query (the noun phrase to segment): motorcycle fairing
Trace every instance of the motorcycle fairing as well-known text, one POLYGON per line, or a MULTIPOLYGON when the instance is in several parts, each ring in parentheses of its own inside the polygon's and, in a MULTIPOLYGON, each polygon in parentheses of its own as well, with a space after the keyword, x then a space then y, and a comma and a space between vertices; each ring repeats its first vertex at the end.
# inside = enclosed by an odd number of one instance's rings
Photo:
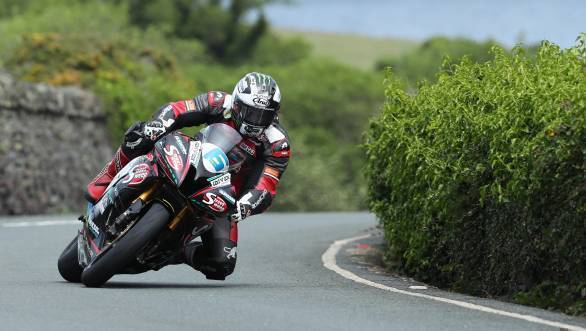
POLYGON ((184 180, 191 166, 190 159, 196 158, 190 154, 197 153, 200 152, 193 149, 191 139, 187 136, 177 132, 172 132, 158 141, 155 146, 155 154, 157 161, 163 170, 167 177, 175 183, 179 187, 184 180))
POLYGON ((132 201, 158 176, 158 169, 157 164, 153 162, 151 154, 135 158, 124 167, 114 178, 99 201, 94 205, 88 206, 87 217, 84 228, 87 235, 87 247, 91 259, 101 251, 106 243, 106 230, 110 224, 107 224, 111 214, 115 211, 121 212, 127 209, 127 201, 132 201))
POLYGON ((214 215, 218 216, 234 208, 236 203, 236 194, 234 188, 231 186, 227 186, 215 187, 209 186, 193 194, 189 198, 195 205, 214 215))

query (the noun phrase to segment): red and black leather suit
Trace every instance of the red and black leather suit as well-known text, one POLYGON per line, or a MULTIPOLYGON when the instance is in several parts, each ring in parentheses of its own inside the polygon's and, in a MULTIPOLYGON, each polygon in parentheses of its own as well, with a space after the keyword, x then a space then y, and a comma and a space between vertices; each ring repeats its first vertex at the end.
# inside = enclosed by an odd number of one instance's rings
MULTIPOLYGON (((286 132, 276 118, 259 138, 244 137, 235 155, 228 155, 232 162, 242 162, 240 169, 233 178, 233 184, 239 197, 247 196, 252 208, 251 215, 262 213, 271 205, 273 197, 276 196, 278 183, 288 164, 290 153, 290 145, 286 132)), ((226 218, 216 220, 213 228, 202 236, 202 243, 187 243, 184 247, 184 262, 203 272, 209 279, 222 279, 233 272, 236 263, 237 225, 226 218)), ((230 94, 215 91, 202 94, 191 99, 174 102, 165 105, 156 112, 153 119, 162 121, 168 132, 187 127, 205 124, 222 123, 235 127, 231 114, 232 101, 230 94)), ((154 142, 150 141, 137 133, 144 124, 139 122, 133 125, 125 135, 124 142, 116 155, 113 163, 120 168, 130 160, 151 150, 154 142)))

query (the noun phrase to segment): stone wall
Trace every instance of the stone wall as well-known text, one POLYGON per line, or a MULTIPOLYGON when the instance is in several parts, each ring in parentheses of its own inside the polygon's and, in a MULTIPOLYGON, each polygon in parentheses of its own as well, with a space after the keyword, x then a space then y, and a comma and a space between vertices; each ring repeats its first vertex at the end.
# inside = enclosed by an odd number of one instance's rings
POLYGON ((34 84, 19 82, 4 72, 0 72, 0 215, 76 212, 82 211, 84 206, 83 191, 84 187, 103 166, 113 154, 107 138, 105 119, 100 110, 99 100, 92 94, 75 87, 64 87, 58 88, 43 84, 34 84))

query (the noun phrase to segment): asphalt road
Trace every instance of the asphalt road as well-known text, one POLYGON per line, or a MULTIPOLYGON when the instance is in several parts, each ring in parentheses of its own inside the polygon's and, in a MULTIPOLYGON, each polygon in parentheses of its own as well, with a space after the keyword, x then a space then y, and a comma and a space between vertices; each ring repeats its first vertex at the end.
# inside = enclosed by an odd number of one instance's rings
MULTIPOLYGON (((376 224, 371 214, 269 214, 248 219, 241 225, 236 272, 224 282, 206 280, 202 275, 186 266, 173 266, 145 274, 115 276, 105 288, 93 289, 62 281, 56 267, 56 260, 62 249, 74 235, 78 226, 74 224, 45 224, 33 223, 44 220, 73 220, 66 217, 0 218, 0 330, 125 330, 129 329, 152 330, 194 330, 208 328, 215 330, 515 330, 555 330, 559 328, 397 293, 393 293, 354 282, 323 267, 321 256, 334 240, 355 236, 376 224)), ((428 289, 427 293, 584 327, 586 320, 526 307, 428 289)), ((351 258, 352 247, 345 247, 337 256, 338 264, 362 277, 390 286, 407 288, 413 282, 370 272, 365 266, 357 265, 351 258)))

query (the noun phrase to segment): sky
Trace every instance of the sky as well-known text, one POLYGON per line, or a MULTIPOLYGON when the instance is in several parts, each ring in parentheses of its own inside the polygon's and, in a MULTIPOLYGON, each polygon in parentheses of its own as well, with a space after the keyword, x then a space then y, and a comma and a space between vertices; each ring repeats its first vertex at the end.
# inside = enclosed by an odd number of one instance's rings
POLYGON ((277 27, 300 30, 352 33, 372 36, 397 37, 418 40, 423 40, 435 35, 460 36, 477 40, 494 39, 506 45, 513 45, 518 42, 535 43, 545 39, 565 47, 571 46, 580 32, 586 32, 586 0, 494 0, 490 1, 468 0, 447 0, 443 1, 423 0, 404 1, 388 0, 293 0, 291 4, 274 4, 267 6, 266 12, 272 25, 277 27))

